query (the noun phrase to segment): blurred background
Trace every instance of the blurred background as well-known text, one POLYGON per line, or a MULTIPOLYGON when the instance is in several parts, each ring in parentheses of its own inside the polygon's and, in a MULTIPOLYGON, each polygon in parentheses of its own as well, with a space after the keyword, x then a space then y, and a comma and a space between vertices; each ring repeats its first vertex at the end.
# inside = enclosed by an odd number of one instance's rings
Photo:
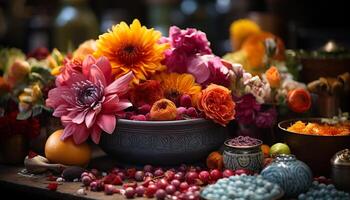
POLYGON ((104 32, 114 24, 124 21, 129 23, 135 18, 140 19, 141 23, 167 33, 170 25, 176 25, 182 28, 189 27, 198 28, 206 33, 214 51, 218 56, 232 50, 229 40, 229 26, 235 19, 246 18, 254 20, 265 30, 280 36, 285 41, 287 48, 312 50, 319 48, 330 39, 337 41, 346 47, 350 47, 350 28, 349 24, 350 14, 344 2, 339 0, 325 1, 267 0, 130 0, 126 1, 84 0, 0 0, 0 47, 15 47, 20 48, 27 52, 37 47, 47 47, 51 50, 54 46, 64 51, 77 45, 87 39, 96 39, 99 33, 104 32))

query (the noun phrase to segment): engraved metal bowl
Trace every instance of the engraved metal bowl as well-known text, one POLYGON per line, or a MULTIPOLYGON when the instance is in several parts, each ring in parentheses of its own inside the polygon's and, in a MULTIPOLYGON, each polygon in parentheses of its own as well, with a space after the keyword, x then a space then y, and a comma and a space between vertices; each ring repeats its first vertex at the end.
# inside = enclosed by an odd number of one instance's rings
POLYGON ((107 154, 119 161, 137 164, 146 164, 173 165, 183 163, 192 163, 204 160, 210 152, 219 148, 224 142, 228 134, 228 129, 205 119, 195 119, 171 121, 136 121, 119 119, 117 123, 116 130, 113 134, 101 134, 100 146, 107 154))

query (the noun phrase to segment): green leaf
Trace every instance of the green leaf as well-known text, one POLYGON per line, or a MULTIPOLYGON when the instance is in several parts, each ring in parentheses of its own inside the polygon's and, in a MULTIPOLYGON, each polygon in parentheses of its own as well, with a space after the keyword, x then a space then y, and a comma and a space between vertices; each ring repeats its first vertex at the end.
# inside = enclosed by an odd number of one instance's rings
POLYGON ((19 120, 25 120, 29 119, 32 115, 32 110, 27 110, 29 111, 21 112, 18 114, 16 119, 19 120))

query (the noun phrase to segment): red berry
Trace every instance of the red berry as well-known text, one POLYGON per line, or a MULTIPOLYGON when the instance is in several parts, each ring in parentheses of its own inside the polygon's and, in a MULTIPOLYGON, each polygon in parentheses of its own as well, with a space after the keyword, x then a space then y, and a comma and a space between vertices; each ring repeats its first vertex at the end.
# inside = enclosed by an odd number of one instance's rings
POLYGON ((138 197, 142 197, 145 192, 145 187, 141 185, 139 186, 137 186, 135 190, 136 193, 138 197))
POLYGON ((175 179, 171 181, 171 185, 172 185, 176 188, 178 188, 181 182, 177 179, 175 179))
POLYGON ((136 181, 143 181, 145 176, 145 173, 142 171, 136 171, 135 173, 135 177, 134 177, 136 181))
POLYGON ((166 180, 170 181, 174 179, 175 173, 174 171, 168 170, 167 170, 164 175, 165 175, 166 180))
POLYGON ((164 189, 167 188, 165 187, 169 185, 168 184, 167 180, 163 179, 160 179, 160 180, 156 182, 156 185, 158 189, 164 189))
POLYGON ((114 194, 114 186, 110 184, 105 184, 104 187, 104 192, 106 195, 110 195, 114 194))
POLYGON ((190 184, 191 184, 195 183, 196 179, 198 179, 198 173, 194 171, 189 171, 191 172, 187 172, 186 175, 186 181, 190 184))
POLYGON ((129 187, 125 189, 125 194, 124 192, 125 197, 129 199, 134 198, 135 194, 135 189, 131 187, 129 187))
POLYGON ((227 169, 223 171, 223 177, 226 178, 230 177, 231 176, 235 175, 235 172, 233 170, 227 169))
POLYGON ((91 177, 89 176, 83 176, 81 180, 84 185, 85 186, 89 186, 92 181, 91 177))
POLYGON ((127 178, 125 173, 123 172, 118 172, 117 176, 118 175, 122 180, 125 180, 127 178))
POLYGON ((195 185, 191 186, 188 188, 188 191, 193 191, 191 192, 197 191, 201 190, 199 189, 201 188, 195 185))
POLYGON ((152 107, 148 104, 145 104, 139 107, 138 108, 138 112, 141 114, 145 115, 150 112, 151 108, 152 107))
POLYGON ((150 198, 151 198, 153 197, 157 190, 157 186, 153 184, 151 184, 146 188, 145 195, 150 198))
POLYGON ((187 109, 186 112, 187 115, 192 118, 198 118, 198 114, 195 108, 193 107, 191 107, 187 109))
POLYGON ((174 179, 176 179, 180 181, 183 181, 185 177, 183 172, 178 172, 174 175, 174 179))
POLYGON ((210 173, 210 179, 214 181, 216 181, 221 178, 222 178, 222 174, 220 170, 216 169, 213 169, 210 173))
POLYGON ((181 164, 178 170, 181 172, 186 172, 187 170, 187 166, 185 164, 181 164))
POLYGON ((165 189, 166 193, 172 195, 174 192, 175 194, 176 189, 177 188, 173 185, 168 185, 165 189))
POLYGON ((157 199, 157 200, 161 200, 165 199, 166 195, 167 195, 165 191, 166 190, 160 189, 158 189, 155 194, 155 195, 157 199))
POLYGON ((123 184, 123 188, 125 188, 125 189, 129 187, 136 188, 137 187, 137 183, 135 182, 127 182, 129 183, 125 183, 123 184))
POLYGON ((235 174, 238 175, 246 174, 247 175, 251 175, 255 173, 248 169, 237 169, 236 171, 235 169, 235 174))
POLYGON ((136 169, 137 168, 131 168, 127 169, 127 177, 130 178, 134 178, 135 177, 136 169))
POLYGON ((180 191, 185 191, 189 188, 189 184, 186 182, 182 182, 179 186, 180 191))
POLYGON ((157 169, 154 173, 155 178, 156 177, 164 175, 164 171, 161 169, 157 169))
POLYGON ((201 171, 198 176, 201 181, 205 184, 207 184, 209 181, 210 175, 208 171, 201 171))
POLYGON ((180 106, 188 108, 188 107, 192 106, 192 101, 190 96, 186 94, 183 94, 180 98, 180 106))
POLYGON ((54 182, 50 183, 47 185, 48 190, 52 191, 56 191, 58 187, 58 183, 54 182))
POLYGON ((144 176, 146 177, 150 177, 153 178, 154 177, 153 173, 149 172, 145 172, 144 176))

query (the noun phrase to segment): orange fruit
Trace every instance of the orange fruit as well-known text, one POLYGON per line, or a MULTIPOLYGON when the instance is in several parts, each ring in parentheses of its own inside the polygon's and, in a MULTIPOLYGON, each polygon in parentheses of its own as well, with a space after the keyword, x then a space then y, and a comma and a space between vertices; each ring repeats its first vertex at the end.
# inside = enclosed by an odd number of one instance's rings
POLYGON ((47 159, 52 163, 59 163, 64 165, 81 166, 85 166, 89 163, 91 156, 91 148, 86 142, 78 145, 74 143, 72 137, 69 138, 63 141, 60 139, 63 133, 63 129, 56 131, 50 135, 46 142, 45 147, 45 154, 47 159))
POLYGON ((269 157, 270 147, 268 145, 264 144, 262 146, 261 144, 261 149, 263 153, 265 158, 268 157, 269 157))
POLYGON ((210 153, 207 158, 206 161, 207 167, 210 169, 221 169, 219 170, 223 169, 223 157, 220 152, 216 151, 215 151, 211 153, 210 153))

